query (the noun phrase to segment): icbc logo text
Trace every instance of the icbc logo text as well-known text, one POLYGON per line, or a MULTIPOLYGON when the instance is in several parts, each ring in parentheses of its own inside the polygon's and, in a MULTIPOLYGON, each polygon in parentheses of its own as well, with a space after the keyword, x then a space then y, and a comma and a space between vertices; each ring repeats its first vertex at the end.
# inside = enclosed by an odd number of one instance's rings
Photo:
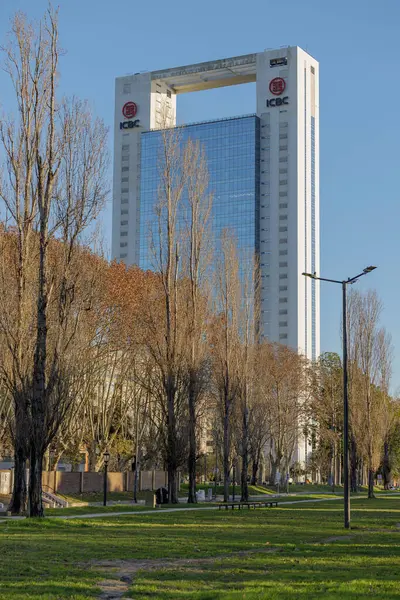
POLYGON ((270 99, 266 101, 266 106, 268 107, 272 107, 284 105, 288 105, 289 103, 289 98, 287 95, 286 97, 280 98, 276 98, 270 99))
POLYGON ((139 127, 140 120, 138 119, 137 119, 133 121, 132 120, 123 122, 120 122, 120 129, 129 129, 137 127, 139 127))

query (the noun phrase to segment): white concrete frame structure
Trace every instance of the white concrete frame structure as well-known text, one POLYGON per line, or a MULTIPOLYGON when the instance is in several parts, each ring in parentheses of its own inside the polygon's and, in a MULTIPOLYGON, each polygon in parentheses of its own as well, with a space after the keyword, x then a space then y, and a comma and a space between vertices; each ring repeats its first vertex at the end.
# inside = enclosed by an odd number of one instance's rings
POLYGON ((113 203, 112 257, 130 264, 138 263, 139 251, 140 195, 140 132, 160 128, 162 123, 162 106, 169 106, 170 126, 175 126, 176 98, 178 94, 256 81, 257 115, 260 119, 260 256, 262 283, 262 322, 265 335, 270 339, 297 348, 311 359, 317 358, 320 350, 319 303, 319 283, 301 276, 302 271, 319 271, 319 66, 317 61, 299 47, 289 47, 269 51, 170 69, 116 78, 115 98, 114 172, 113 203), (125 118, 122 111, 127 102, 135 103, 137 111, 133 118, 125 118), (280 78, 275 87, 270 81, 280 78))

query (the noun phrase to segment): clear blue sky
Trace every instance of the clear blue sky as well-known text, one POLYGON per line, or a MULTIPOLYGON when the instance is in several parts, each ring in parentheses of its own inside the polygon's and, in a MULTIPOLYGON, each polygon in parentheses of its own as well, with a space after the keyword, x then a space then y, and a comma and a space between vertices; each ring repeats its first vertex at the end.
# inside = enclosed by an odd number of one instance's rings
MULTIPOLYGON (((399 284, 398 277, 400 210, 400 113, 396 99, 400 97, 399 50, 400 0, 338 0, 331 2, 316 0, 246 0, 204 0, 197 2, 182 0, 135 2, 124 0, 60 0, 60 42, 67 52, 61 61, 62 92, 89 99, 96 111, 111 127, 113 118, 114 77, 132 72, 164 68, 254 52, 286 45, 300 45, 320 61, 321 223, 321 273, 327 277, 340 278, 354 275, 366 265, 375 264, 379 269, 356 284, 361 289, 376 287, 385 305, 382 321, 392 335, 395 348, 393 389, 400 387, 400 323, 398 313, 399 284)), ((181 96, 178 101, 179 121, 184 122, 255 112, 255 93, 251 85, 181 96)), ((340 287, 322 286, 321 303, 322 350, 340 351, 340 287)), ((18 9, 25 11, 32 17, 38 18, 48 5, 46 0, 2 0, 0 4, 0 41, 9 27, 9 17, 18 9)), ((0 103, 9 108, 10 96, 5 74, 0 72, 0 103)), ((104 216, 106 239, 110 239, 111 213, 109 204, 104 216)))

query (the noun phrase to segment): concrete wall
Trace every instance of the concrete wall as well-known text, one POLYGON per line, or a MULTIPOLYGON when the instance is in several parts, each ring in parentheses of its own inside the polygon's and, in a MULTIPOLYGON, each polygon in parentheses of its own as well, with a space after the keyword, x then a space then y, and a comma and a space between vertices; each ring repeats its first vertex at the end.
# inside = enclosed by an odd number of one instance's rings
POLYGON ((0 471, 0 494, 4 495, 8 495, 10 493, 11 487, 11 471, 7 470, 8 471, 0 471))
MULTIPOLYGON (((84 492, 100 492, 103 490, 104 476, 103 472, 43 472, 42 477, 43 491, 58 492, 62 494, 78 494, 84 492)), ((134 473, 130 472, 108 472, 108 492, 120 492, 133 490, 134 477, 134 473)), ((154 490, 159 487, 167 485, 167 473, 163 471, 144 471, 139 473, 139 491, 148 490, 154 490)), ((13 470, 4 470, 0 472, 0 494, 6 495, 11 494, 13 482, 13 470)))

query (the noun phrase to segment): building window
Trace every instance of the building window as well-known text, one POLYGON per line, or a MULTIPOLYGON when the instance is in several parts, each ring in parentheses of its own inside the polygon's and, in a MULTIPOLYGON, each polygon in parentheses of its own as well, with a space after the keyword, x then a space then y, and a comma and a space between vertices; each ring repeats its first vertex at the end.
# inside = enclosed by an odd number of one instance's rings
POLYGON ((127 245, 127 242, 121 242, 120 245, 120 247, 127 247, 128 243, 127 245))
POLYGON ((129 171, 129 167, 127 166, 122 166, 122 167, 121 171, 123 172, 127 172, 129 171))
POLYGON ((121 179, 121 183, 129 183, 129 177, 122 177, 121 179))
POLYGON ((286 215, 280 215, 279 218, 280 221, 284 221, 288 219, 288 216, 286 215))
POLYGON ((279 227, 279 232, 284 232, 288 231, 288 230, 287 226, 283 226, 285 227, 279 227))
POLYGON ((285 197, 289 194, 288 193, 287 191, 281 191, 283 192, 279 192, 279 197, 285 197))
POLYGON ((288 301, 289 300, 285 297, 281 298, 279 298, 279 303, 287 303, 288 301))
POLYGON ((124 83, 123 86, 123 94, 127 94, 131 93, 131 84, 129 83, 124 83))
POLYGON ((288 138, 288 134, 286 133, 280 133, 279 135, 279 139, 286 139, 288 138))
POLYGON ((171 94, 172 96, 171 91, 172 90, 167 89, 167 92, 166 93, 168 98, 171 98, 171 94))
POLYGON ((280 163, 286 163, 288 162, 288 158, 286 157, 280 157, 279 160, 280 163))
POLYGON ((288 243, 286 242, 288 241, 287 238, 280 238, 279 241, 280 244, 288 243))
POLYGON ((124 232, 120 232, 121 237, 125 237, 129 234, 128 233, 127 231, 122 231, 124 232))
POLYGON ((288 275, 286 274, 280 274, 279 277, 279 279, 287 279, 288 277, 288 275))
POLYGON ((287 315, 287 309, 280 309, 279 311, 279 315, 287 315))
POLYGON ((288 204, 286 203, 280 203, 279 206, 280 209, 284 209, 288 207, 288 204))
POLYGON ((122 161, 125 162, 129 162, 129 155, 122 155, 122 161))
POLYGON ((124 215, 128 215, 128 210, 126 209, 122 209, 121 212, 121 216, 124 215))
POLYGON ((280 334, 279 337, 279 339, 284 340, 288 339, 287 338, 287 334, 280 334))
POLYGON ((121 260, 122 259, 127 257, 127 253, 121 253, 120 256, 121 260))
POLYGON ((287 168, 280 168, 279 170, 279 174, 287 174, 287 168))
POLYGON ((314 74, 315 74, 315 69, 312 65, 311 67, 311 73, 314 74))
POLYGON ((121 204, 128 204, 129 201, 128 198, 122 198, 121 200, 121 204))
POLYGON ((284 180, 280 180, 279 183, 279 184, 283 186, 283 185, 287 185, 288 184, 288 180, 286 179, 282 179, 284 180))
POLYGON ((287 321, 280 321, 279 323, 279 327, 287 327, 288 323, 287 321))
POLYGON ((286 285, 282 285, 284 286, 279 286, 279 291, 287 291, 287 289, 288 289, 286 285))
POLYGON ((129 151, 129 144, 125 145, 122 145, 122 152, 123 152, 129 151))
POLYGON ((125 220, 121 221, 121 226, 125 226, 128 225, 128 220, 125 220))
POLYGON ((283 145, 279 147, 279 151, 286 151, 288 150, 288 146, 287 145, 283 145))
POLYGON ((279 255, 287 255, 288 253, 288 251, 286 250, 280 250, 279 253, 279 255))
POLYGON ((279 262, 279 267, 282 268, 287 267, 288 265, 288 263, 286 262, 279 262))

